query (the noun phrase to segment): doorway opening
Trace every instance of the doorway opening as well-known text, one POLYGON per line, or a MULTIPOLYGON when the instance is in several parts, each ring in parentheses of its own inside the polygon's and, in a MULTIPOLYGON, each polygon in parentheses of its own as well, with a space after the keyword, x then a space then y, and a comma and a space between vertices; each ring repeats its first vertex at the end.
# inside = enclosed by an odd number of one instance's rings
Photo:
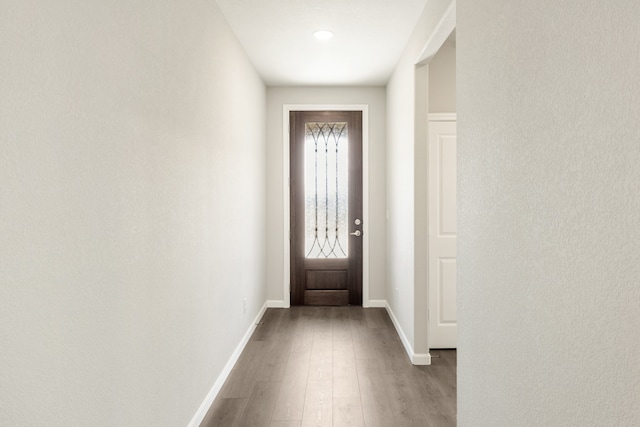
POLYGON ((425 133, 427 153, 427 172, 425 176, 428 188, 427 204, 428 208, 427 270, 426 279, 428 283, 428 349, 457 348, 457 249, 457 221, 456 217, 457 205, 457 170, 455 81, 456 69, 456 33, 454 29, 428 63, 426 73, 428 99, 426 115, 427 128, 425 133))

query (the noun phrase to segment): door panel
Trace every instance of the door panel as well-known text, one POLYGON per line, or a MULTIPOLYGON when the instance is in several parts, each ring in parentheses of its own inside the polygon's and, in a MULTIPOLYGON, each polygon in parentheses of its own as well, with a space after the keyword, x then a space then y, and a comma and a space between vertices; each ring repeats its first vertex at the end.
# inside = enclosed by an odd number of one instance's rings
POLYGON ((456 160, 456 123, 431 121, 429 125, 429 348, 456 348, 457 344, 456 253, 457 232, 456 203, 457 177, 456 160))
POLYGON ((448 324, 452 325, 456 323, 457 313, 456 306, 457 300, 456 295, 457 263, 455 258, 438 258, 438 294, 439 298, 438 303, 438 325, 448 324))
MULTIPOLYGON (((457 217, 456 194, 457 183, 456 168, 456 138, 455 134, 438 133, 437 139, 437 156, 439 177, 438 200, 440 211, 437 218, 439 227, 439 236, 455 236, 457 231, 457 217)), ((449 122, 447 127, 451 127, 451 131, 455 132, 455 124, 449 122)), ((435 127, 439 128, 441 124, 439 124, 435 127)), ((443 133, 448 131, 443 129, 443 133)))
POLYGON ((320 270, 306 270, 306 290, 320 290, 328 288, 339 290, 348 290, 348 281, 347 272, 343 270, 342 271, 320 270))
POLYGON ((362 305, 362 113, 343 111, 294 111, 290 113, 291 241, 291 305, 362 305))

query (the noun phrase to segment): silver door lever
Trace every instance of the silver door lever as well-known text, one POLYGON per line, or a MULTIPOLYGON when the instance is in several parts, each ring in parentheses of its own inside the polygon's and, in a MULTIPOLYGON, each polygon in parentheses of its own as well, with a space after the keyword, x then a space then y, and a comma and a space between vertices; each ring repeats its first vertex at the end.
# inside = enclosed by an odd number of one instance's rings
POLYGON ((360 237, 362 233, 361 232, 360 230, 356 230, 356 231, 351 233, 349 234, 357 237, 360 237))

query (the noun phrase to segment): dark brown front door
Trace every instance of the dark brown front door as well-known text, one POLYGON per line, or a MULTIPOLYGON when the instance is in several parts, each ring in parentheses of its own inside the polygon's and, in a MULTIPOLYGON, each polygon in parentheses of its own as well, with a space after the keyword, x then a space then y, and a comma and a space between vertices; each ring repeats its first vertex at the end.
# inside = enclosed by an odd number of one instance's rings
POLYGON ((291 305, 362 305, 362 113, 358 111, 299 111, 290 113, 291 239, 291 305))

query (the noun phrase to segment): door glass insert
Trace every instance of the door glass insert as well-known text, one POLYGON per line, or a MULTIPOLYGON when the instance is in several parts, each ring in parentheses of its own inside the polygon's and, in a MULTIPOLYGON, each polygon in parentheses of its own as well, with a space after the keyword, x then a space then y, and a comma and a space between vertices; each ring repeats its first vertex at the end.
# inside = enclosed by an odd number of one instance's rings
POLYGON ((307 122, 305 126, 304 173, 305 177, 305 252, 306 258, 347 258, 348 246, 348 131, 346 122, 307 122))

